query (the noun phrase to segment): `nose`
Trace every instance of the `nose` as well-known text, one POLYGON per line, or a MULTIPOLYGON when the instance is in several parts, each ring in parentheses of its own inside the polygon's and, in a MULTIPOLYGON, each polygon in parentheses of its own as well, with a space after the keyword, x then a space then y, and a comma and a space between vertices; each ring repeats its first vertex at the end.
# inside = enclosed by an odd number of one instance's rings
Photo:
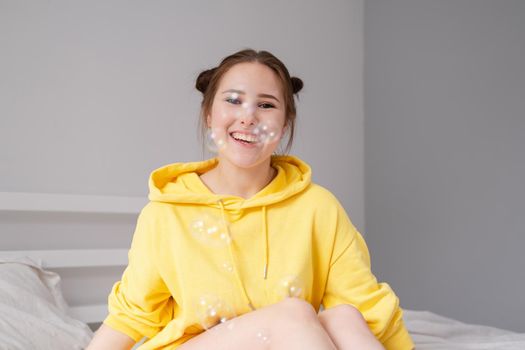
POLYGON ((246 103, 241 107, 243 107, 243 111, 240 116, 240 122, 242 126, 247 127, 251 126, 256 124, 255 107, 251 104, 246 103))

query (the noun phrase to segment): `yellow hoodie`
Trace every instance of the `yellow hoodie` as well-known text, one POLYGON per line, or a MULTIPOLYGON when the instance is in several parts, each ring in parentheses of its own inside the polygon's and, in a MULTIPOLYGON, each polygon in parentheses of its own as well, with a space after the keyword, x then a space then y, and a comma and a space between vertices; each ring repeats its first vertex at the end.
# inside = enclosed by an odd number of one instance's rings
POLYGON ((364 316, 371 330, 387 349, 411 349, 413 344, 404 326, 398 298, 387 284, 378 283, 371 271, 369 254, 363 238, 352 224, 339 202, 329 191, 311 182, 311 171, 308 165, 297 158, 289 156, 273 156, 271 165, 279 171, 272 182, 249 199, 211 193, 198 176, 217 165, 217 159, 190 163, 176 163, 155 170, 150 176, 150 201, 140 213, 129 254, 129 264, 120 281, 115 284, 109 297, 109 314, 103 323, 126 334, 137 341, 144 336, 150 339, 138 349, 174 349, 209 326, 206 307, 211 303, 219 317, 232 317, 278 302, 287 295, 303 297, 318 310, 321 304, 328 308, 341 304, 349 304, 358 308, 364 316))

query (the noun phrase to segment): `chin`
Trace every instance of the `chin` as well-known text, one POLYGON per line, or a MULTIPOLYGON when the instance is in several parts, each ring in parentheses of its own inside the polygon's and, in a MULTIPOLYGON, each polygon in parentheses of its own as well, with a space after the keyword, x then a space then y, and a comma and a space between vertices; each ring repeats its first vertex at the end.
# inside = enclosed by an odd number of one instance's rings
POLYGON ((271 153, 270 155, 266 156, 259 155, 250 157, 250 156, 233 155, 233 156, 225 155, 221 158, 225 159, 232 164, 240 168, 249 169, 258 166, 264 162, 271 157, 271 153))

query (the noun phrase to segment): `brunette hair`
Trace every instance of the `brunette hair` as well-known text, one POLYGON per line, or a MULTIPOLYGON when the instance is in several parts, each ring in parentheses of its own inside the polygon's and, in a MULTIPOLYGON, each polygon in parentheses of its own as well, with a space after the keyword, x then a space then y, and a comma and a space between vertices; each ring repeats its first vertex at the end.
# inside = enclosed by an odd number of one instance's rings
POLYGON ((296 115, 296 110, 294 96, 303 88, 303 84, 302 80, 296 77, 291 77, 285 65, 276 57, 268 51, 256 51, 252 49, 244 49, 224 58, 218 66, 201 72, 197 78, 195 86, 203 95, 201 106, 201 115, 199 121, 200 129, 204 138, 207 127, 207 116, 211 110, 212 104, 221 79, 226 72, 236 64, 248 62, 256 62, 265 65, 277 74, 282 86, 284 99, 285 111, 285 123, 288 127, 289 137, 285 150, 285 154, 289 152, 293 141, 296 115))

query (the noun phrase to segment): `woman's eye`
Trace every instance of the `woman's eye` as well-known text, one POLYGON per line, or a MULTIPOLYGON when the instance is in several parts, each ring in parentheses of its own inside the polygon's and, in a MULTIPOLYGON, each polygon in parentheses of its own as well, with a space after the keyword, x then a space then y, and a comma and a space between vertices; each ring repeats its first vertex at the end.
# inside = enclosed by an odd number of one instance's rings
POLYGON ((241 101, 239 99, 230 97, 229 99, 228 97, 225 101, 232 104, 237 104, 235 105, 241 104, 241 101))
POLYGON ((269 103, 261 103, 260 105, 259 103, 259 107, 260 107, 264 109, 275 108, 274 105, 273 105, 269 103))

